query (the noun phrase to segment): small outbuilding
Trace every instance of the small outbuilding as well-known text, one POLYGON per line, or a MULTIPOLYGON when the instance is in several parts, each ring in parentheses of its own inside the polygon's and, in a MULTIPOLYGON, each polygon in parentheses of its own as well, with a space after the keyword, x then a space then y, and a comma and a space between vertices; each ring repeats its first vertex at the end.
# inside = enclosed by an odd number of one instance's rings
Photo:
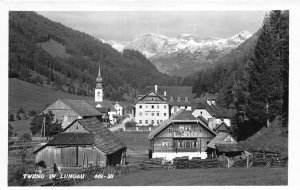
POLYGON ((208 143, 206 153, 207 151, 208 158, 219 157, 217 156, 223 155, 231 157, 236 156, 241 154, 244 150, 240 144, 228 133, 219 132, 212 140, 208 143))
POLYGON ((57 135, 45 145, 33 152, 36 156, 36 163, 43 160, 47 166, 53 166, 55 162, 59 167, 81 167, 86 168, 92 166, 97 166, 104 167, 108 165, 115 165, 119 164, 121 165, 125 164, 126 146, 103 124, 96 118, 92 117, 93 118, 79 119, 74 121, 64 129, 64 131, 57 135))

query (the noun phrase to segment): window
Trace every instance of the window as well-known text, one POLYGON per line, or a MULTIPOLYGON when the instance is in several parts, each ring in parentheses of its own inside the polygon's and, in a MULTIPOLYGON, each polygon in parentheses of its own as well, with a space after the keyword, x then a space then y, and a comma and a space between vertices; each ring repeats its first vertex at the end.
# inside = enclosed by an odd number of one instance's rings
POLYGON ((170 133, 174 132, 173 131, 173 128, 169 128, 168 131, 170 133))
POLYGON ((190 146, 190 148, 196 148, 197 146, 197 141, 191 141, 190 146))
POLYGON ((164 109, 167 109, 167 107, 168 106, 164 105, 164 109))
POLYGON ((187 106, 185 106, 185 109, 187 109, 187 106))
POLYGON ((185 126, 185 131, 190 131, 191 130, 191 126, 185 126))
POLYGON ((151 123, 154 124, 154 120, 152 120, 151 123))
POLYGON ((157 120, 157 124, 159 124, 159 120, 157 120))
POLYGON ((202 133, 202 128, 199 128, 199 132, 202 133))
POLYGON ((164 113, 164 116, 166 116, 166 113, 164 113))
POLYGON ((142 105, 140 105, 139 108, 142 109, 142 105))
POLYGON ((139 124, 142 124, 142 120, 139 120, 139 124))
POLYGON ((157 105, 157 109, 159 109, 159 105, 157 105))
POLYGON ((152 105, 151 108, 154 109, 154 105, 152 105))
POLYGON ((202 116, 202 111, 200 113, 202 116))
POLYGON ((148 108, 147 104, 146 106, 146 110, 148 108))
POLYGON ((146 116, 148 116, 148 113, 146 113, 146 116))
POLYGON ((182 131, 184 131, 184 126, 179 126, 179 130, 182 131))
POLYGON ((177 144, 177 148, 185 148, 185 144, 184 141, 178 141, 177 144))
POLYGON ((157 116, 159 116, 159 113, 157 113, 157 116))
POLYGON ((145 120, 145 124, 148 124, 148 120, 145 120))
POLYGON ((162 143, 162 148, 164 148, 164 149, 168 148, 168 142, 164 141, 162 143))
POLYGON ((160 123, 164 122, 162 121, 164 120, 160 120, 160 123))
POLYGON ((154 113, 151 113, 151 116, 154 116, 154 113))
POLYGON ((141 113, 140 111, 139 116, 142 116, 142 112, 141 113))

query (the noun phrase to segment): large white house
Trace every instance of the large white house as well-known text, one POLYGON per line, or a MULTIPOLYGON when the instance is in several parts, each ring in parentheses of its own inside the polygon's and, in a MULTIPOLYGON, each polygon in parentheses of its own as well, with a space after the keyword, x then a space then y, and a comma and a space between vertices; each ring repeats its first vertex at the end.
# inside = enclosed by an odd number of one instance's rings
POLYGON ((142 92, 146 95, 139 95, 138 100, 133 105, 133 114, 135 118, 135 122, 136 122, 138 126, 143 125, 148 125, 152 124, 155 126, 169 118, 173 114, 180 110, 192 110, 192 105, 193 95, 191 86, 160 86, 157 85, 153 86, 146 86, 142 92))
POLYGON ((169 118, 170 114, 170 106, 166 100, 165 97, 162 97, 155 92, 156 91, 151 90, 145 95, 144 96, 140 96, 138 101, 133 104, 133 114, 135 117, 135 122, 136 122, 138 126, 144 125, 148 125, 153 124, 151 125, 157 126, 158 124, 163 122, 169 118))

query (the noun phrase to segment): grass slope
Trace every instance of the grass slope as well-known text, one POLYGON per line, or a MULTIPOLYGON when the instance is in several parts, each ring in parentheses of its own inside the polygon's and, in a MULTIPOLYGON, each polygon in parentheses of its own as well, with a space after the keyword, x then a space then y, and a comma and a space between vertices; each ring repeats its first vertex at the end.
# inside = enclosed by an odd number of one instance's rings
POLYGON ((145 171, 134 173, 129 175, 121 176, 116 176, 112 179, 99 179, 83 183, 82 186, 179 186, 222 185, 287 185, 288 181, 288 172, 287 168, 214 168, 212 169, 189 169, 167 170, 157 170, 145 171))
POLYGON ((59 91, 55 91, 50 89, 45 88, 25 82, 18 79, 12 78, 10 79, 9 80, 9 111, 12 112, 16 112, 18 108, 22 108, 27 112, 32 110, 39 111, 44 108, 45 105, 53 102, 58 99, 73 99, 92 100, 95 98, 91 97, 86 97, 70 94, 64 93, 59 91))
POLYGON ((265 128, 263 128, 255 134, 247 139, 243 141, 240 141, 241 145, 248 149, 258 149, 263 150, 276 151, 281 152, 282 156, 284 157, 288 156, 288 138, 281 135, 280 122, 279 124, 280 120, 277 118, 272 122, 271 123, 269 128, 263 127, 265 128))
POLYGON ((38 43, 39 47, 40 46, 47 52, 54 57, 67 58, 71 56, 67 53, 66 52, 66 47, 52 39, 49 40, 49 41, 42 43, 38 43))

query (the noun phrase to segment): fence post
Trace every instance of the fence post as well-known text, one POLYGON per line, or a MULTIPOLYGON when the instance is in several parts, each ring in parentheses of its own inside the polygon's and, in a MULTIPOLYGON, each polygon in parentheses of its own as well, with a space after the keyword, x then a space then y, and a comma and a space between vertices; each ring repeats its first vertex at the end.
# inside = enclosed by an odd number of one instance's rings
POLYGON ((247 166, 246 166, 248 169, 249 165, 249 155, 247 154, 246 158, 247 156, 247 166))

